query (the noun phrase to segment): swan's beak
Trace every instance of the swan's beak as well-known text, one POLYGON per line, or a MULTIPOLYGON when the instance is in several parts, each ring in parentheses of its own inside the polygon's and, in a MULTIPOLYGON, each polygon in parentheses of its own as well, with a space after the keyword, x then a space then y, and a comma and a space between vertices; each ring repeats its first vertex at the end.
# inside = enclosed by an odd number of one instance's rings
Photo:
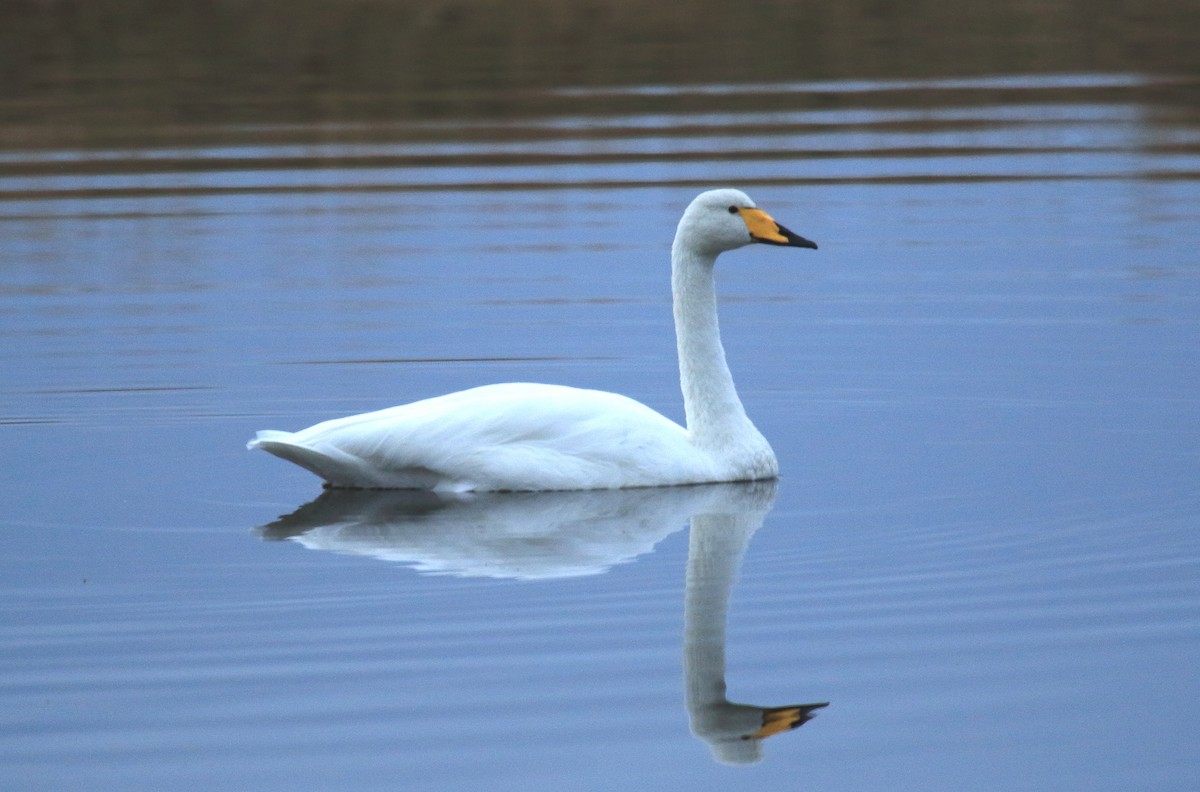
POLYGON ((752 241, 761 243, 785 246, 790 246, 817 249, 816 243, 798 235, 779 224, 765 212, 756 208, 739 208, 738 211, 749 231, 752 241))
POLYGON ((828 702, 821 703, 770 708, 763 709, 762 716, 762 727, 758 731, 744 739, 763 739, 790 730, 795 729, 812 719, 815 710, 828 706, 828 702))

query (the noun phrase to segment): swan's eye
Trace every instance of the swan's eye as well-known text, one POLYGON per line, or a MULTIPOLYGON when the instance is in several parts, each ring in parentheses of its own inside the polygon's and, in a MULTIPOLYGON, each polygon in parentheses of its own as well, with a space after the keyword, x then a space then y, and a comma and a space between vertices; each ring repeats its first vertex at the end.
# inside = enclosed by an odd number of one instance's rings
POLYGON ((728 208, 728 212, 731 214, 736 214, 738 213, 738 209, 735 205, 730 205, 728 208))

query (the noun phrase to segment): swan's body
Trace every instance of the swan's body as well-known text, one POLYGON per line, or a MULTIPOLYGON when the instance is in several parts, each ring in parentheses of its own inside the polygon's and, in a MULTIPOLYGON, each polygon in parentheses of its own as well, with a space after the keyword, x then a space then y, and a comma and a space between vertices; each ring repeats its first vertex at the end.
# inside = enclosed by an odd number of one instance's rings
POLYGON ((687 429, 635 401, 619 394, 551 385, 515 383, 484 386, 365 414, 327 421, 298 432, 260 431, 247 447, 261 448, 312 471, 333 487, 468 490, 567 490, 658 486, 775 478, 779 466, 770 445, 749 420, 736 393, 720 341, 713 268, 719 253, 755 242, 812 248, 816 245, 778 225, 741 191, 715 190, 701 194, 689 205, 680 222, 672 249, 672 290, 682 386, 687 429))

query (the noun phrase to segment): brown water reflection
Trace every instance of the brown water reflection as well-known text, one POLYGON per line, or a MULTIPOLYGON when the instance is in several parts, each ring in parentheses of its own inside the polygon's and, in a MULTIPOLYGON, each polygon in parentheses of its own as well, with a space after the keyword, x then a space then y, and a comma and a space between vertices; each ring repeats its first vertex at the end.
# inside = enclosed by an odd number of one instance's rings
MULTIPOLYGON (((570 4, 552 0, 436 0, 420 3, 380 0, 195 0, 188 2, 101 0, 82 2, 25 0, 0 4, 0 145, 6 148, 108 145, 161 141, 199 145, 268 134, 273 140, 360 140, 373 125, 417 120, 537 117, 572 112, 590 115, 662 111, 744 111, 752 107, 818 109, 842 106, 841 91, 808 90, 789 94, 781 104, 767 95, 669 91, 570 96, 554 89, 632 85, 686 85, 1008 74, 1111 73, 1185 77, 1200 75, 1200 51, 1194 46, 1195 3, 1188 0, 1093 2, 1074 0, 1000 4, 979 0, 890 4, 863 0, 792 3, 752 0, 733 5, 715 0, 668 4, 652 0, 605 0, 570 4)), ((971 84, 961 92, 971 103, 1001 101, 1006 87, 971 84)), ((1176 98, 1180 107, 1196 106, 1195 91, 1155 83, 1153 91, 1176 98)), ((925 103, 920 92, 886 93, 877 101, 925 103)), ((441 128, 440 140, 473 132, 441 128)), ((853 104, 873 103, 861 93, 853 104)))
MULTIPOLYGON (((915 80, 723 84, 557 89, 546 94, 558 103, 556 116, 466 121, 395 120, 388 123, 292 126, 221 127, 231 139, 198 146, 179 141, 157 146, 12 151, 0 157, 0 201, 88 198, 150 199, 175 196, 402 193, 473 190, 538 190, 548 188, 607 188, 658 185, 706 187, 718 182, 745 185, 944 183, 1059 180, 1192 180, 1200 173, 1200 116, 1181 102, 1200 82, 1134 74, 1080 74, 915 80), (826 108, 808 108, 814 96, 837 98, 826 108), (690 108, 698 98, 710 104, 703 113, 690 108), (659 104, 652 112, 638 107, 651 99, 659 104), (329 133, 338 139, 303 141, 329 133)), ((8 203, 7 217, 37 216, 37 207, 8 203)))

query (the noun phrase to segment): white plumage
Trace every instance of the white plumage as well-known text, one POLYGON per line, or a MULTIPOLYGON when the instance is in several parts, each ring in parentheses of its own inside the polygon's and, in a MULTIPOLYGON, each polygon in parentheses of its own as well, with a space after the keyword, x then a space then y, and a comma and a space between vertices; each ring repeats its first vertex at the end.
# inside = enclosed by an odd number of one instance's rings
POLYGON ((771 447, 746 416, 733 384, 720 341, 713 271, 716 258, 722 252, 755 242, 813 248, 817 245, 781 227, 740 191, 726 189, 704 192, 690 204, 679 223, 672 251, 672 289, 681 378, 687 421, 686 429, 642 404, 619 394, 554 385, 519 383, 488 385, 369 413, 322 422, 299 432, 260 431, 247 447, 260 448, 312 471, 334 487, 408 489, 522 491, 626 488, 774 478, 779 470, 771 447))

